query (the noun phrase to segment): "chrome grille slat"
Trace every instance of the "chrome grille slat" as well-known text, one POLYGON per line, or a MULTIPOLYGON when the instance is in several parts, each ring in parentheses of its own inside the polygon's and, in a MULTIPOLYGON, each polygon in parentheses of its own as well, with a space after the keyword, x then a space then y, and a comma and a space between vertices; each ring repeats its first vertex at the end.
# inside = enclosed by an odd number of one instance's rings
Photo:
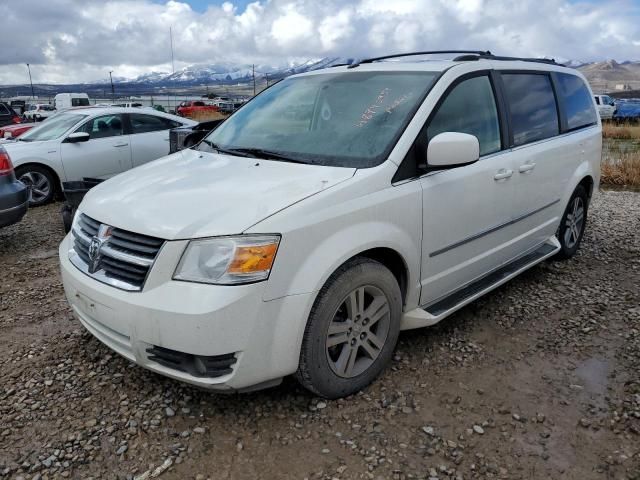
POLYGON ((98 268, 94 273, 90 273, 89 268, 91 261, 89 250, 92 241, 99 231, 104 231, 106 226, 101 229, 102 224, 98 221, 81 213, 76 225, 71 231, 74 239, 73 248, 70 252, 70 259, 80 270, 98 280, 129 291, 137 291, 141 290, 151 267, 159 251, 163 244, 164 240, 115 228, 111 228, 111 236, 105 235, 99 251, 99 257, 98 268))

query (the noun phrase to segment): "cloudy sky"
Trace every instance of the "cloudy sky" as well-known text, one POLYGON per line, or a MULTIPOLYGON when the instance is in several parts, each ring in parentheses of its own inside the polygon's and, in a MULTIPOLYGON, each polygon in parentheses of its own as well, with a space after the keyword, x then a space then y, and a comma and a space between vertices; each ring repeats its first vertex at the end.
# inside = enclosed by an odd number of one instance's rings
POLYGON ((28 82, 26 63, 30 63, 35 83, 70 83, 108 78, 109 69, 118 77, 132 77, 151 71, 171 71, 169 27, 173 27, 176 70, 189 64, 223 62, 269 64, 278 65, 327 56, 359 57, 403 51, 450 48, 488 49, 503 55, 541 56, 587 61, 613 58, 640 60, 640 0, 342 0, 230 0, 226 1, 204 0, 0 0, 0 85, 28 82))

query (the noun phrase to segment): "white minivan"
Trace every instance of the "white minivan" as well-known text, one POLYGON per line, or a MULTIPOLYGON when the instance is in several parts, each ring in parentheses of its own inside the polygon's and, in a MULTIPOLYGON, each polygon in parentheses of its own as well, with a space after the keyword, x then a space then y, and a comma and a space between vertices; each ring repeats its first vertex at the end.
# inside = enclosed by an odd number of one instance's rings
POLYGON ((118 176, 94 188, 87 194, 59 251, 65 294, 77 318, 95 337, 126 358, 152 371, 212 390, 240 391, 271 386, 293 373, 306 388, 323 397, 334 398, 352 394, 367 385, 389 364, 400 330, 433 325, 465 305, 547 258, 571 258, 577 251, 585 228, 589 201, 600 180, 601 126, 590 89, 581 73, 549 61, 496 57, 487 52, 471 52, 449 60, 410 62, 382 58, 291 76, 263 91, 213 131, 200 144, 118 176))

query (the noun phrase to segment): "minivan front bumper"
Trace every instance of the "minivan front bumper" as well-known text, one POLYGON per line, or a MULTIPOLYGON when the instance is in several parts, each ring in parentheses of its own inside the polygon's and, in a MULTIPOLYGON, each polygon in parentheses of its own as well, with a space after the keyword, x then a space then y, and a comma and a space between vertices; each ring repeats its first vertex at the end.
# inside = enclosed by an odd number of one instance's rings
POLYGON ((104 344, 129 360, 157 373, 204 388, 223 391, 246 390, 258 385, 269 385, 294 372, 297 368, 301 338, 313 298, 312 294, 288 296, 269 301, 263 301, 265 282, 239 286, 218 286, 171 280, 172 271, 161 264, 154 266, 143 292, 127 292, 99 282, 80 271, 69 260, 70 237, 66 236, 60 246, 59 253, 65 294, 74 314, 88 331, 104 344), (211 369, 201 368, 203 364, 210 365, 211 369))

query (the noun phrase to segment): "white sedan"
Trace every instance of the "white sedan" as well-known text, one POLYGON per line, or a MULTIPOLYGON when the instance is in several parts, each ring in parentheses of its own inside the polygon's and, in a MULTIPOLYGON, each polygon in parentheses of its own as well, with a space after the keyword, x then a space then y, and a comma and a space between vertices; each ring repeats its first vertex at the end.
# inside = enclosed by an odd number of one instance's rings
POLYGON ((181 126, 192 126, 198 122, 184 118, 156 111, 117 107, 104 108, 88 107, 75 109, 59 113, 21 136, 14 142, 3 144, 15 167, 17 177, 32 188, 31 206, 38 206, 50 202, 61 189, 61 182, 80 180, 86 177, 105 179, 169 154, 169 130, 181 126))

